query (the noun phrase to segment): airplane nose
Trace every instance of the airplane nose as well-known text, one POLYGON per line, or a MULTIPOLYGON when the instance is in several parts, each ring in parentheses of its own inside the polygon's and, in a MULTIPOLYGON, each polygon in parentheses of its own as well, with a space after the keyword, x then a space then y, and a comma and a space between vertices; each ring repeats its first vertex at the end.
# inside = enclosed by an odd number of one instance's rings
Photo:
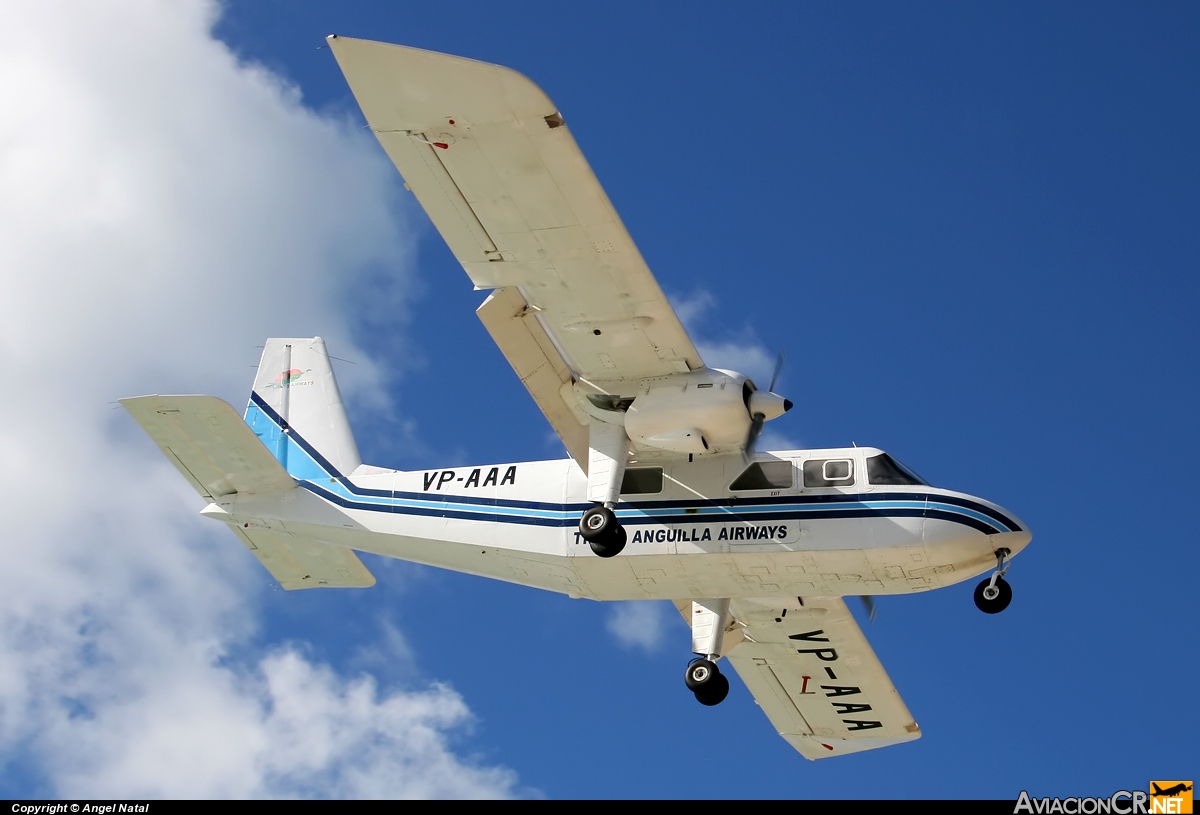
POLYGON ((790 411, 793 406, 793 401, 786 399, 784 401, 784 412, 790 411))

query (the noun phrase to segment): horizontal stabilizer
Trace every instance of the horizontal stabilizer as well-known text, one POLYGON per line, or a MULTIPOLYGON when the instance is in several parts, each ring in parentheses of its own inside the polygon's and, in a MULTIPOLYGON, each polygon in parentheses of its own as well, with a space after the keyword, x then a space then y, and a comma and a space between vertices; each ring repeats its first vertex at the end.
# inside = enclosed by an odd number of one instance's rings
POLYGON ((201 495, 211 501, 230 494, 267 494, 284 492, 296 488, 294 480, 229 404, 215 397, 200 395, 168 396, 153 395, 121 399, 121 403, 201 495))
POLYGON ((352 551, 328 544, 295 537, 286 533, 252 526, 248 528, 230 524, 231 528, 285 590, 316 588, 344 588, 369 587, 375 585, 375 578, 352 551))

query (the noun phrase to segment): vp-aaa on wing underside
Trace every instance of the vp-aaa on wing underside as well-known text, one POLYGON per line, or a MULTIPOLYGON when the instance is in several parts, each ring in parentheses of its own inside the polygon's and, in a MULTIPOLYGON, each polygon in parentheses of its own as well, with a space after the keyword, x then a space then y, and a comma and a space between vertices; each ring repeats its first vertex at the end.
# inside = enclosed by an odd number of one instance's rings
POLYGON ((512 69, 445 54, 351 38, 330 37, 330 45, 372 130, 476 287, 496 291, 480 309, 480 317, 570 451, 587 470, 587 426, 572 398, 561 393, 576 377, 591 380, 639 380, 702 368, 702 360, 550 99, 531 81, 512 69))
MULTIPOLYGON (((729 606, 734 627, 724 639, 725 654, 779 734, 809 760, 883 747, 920 738, 919 728, 843 600, 836 597, 777 599, 734 599, 729 606)), ((676 602, 683 616, 690 621, 691 602, 676 602)))

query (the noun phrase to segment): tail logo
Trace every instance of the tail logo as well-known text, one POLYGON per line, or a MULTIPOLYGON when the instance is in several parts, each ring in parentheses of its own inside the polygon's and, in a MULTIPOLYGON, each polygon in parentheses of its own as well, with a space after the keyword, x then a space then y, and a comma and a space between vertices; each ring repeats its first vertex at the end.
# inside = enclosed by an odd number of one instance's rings
POLYGON ((263 386, 267 388, 286 388, 295 385, 305 385, 312 384, 312 380, 302 382, 298 381, 307 372, 300 369, 292 368, 277 375, 274 381, 263 386))

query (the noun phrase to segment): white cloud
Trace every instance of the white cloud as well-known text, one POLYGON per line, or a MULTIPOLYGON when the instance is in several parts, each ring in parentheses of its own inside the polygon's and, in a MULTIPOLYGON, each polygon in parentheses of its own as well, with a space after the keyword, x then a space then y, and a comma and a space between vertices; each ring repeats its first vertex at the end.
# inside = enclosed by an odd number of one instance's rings
POLYGON ((708 291, 704 289, 696 289, 689 295, 685 297, 677 296, 670 296, 669 299, 677 315, 688 330, 694 333, 699 320, 716 304, 716 298, 708 291))
POLYGON ((354 343, 349 304, 356 284, 372 280, 371 301, 392 316, 403 313, 409 240, 394 195, 399 181, 362 131, 304 108, 297 92, 261 67, 241 64, 208 33, 217 8, 200 0, 111 0, 104 3, 44 1, 0 4, 0 21, 11 34, 0 46, 0 83, 6 102, 0 126, 0 348, 6 388, 0 407, 0 549, 8 574, 0 601, 0 759, 15 757, 56 795, 128 796, 499 796, 513 793, 512 773, 461 759, 449 737, 471 721, 462 699, 445 687, 381 694, 370 676, 344 677, 294 648, 254 654, 255 590, 265 578, 227 531, 193 515, 201 502, 112 400, 145 392, 210 392, 240 403, 248 390, 258 346, 266 336, 323 334, 334 354, 356 360, 343 377, 353 399, 387 409, 384 369, 354 343))
POLYGON ((711 367, 732 370, 749 376, 760 387, 766 387, 770 384, 778 353, 768 351, 750 329, 746 329, 722 340, 717 340, 707 336, 701 331, 702 319, 718 302, 708 290, 699 289, 685 297, 671 297, 672 304, 678 316, 688 330, 706 364, 711 367))
POLYGON ((462 698, 440 685, 421 693, 394 693, 381 699, 370 675, 348 681, 290 649, 264 657, 253 676, 239 677, 229 671, 201 671, 194 675, 177 676, 124 703, 107 704, 96 718, 70 727, 75 745, 70 766, 59 768, 60 790, 65 797, 173 796, 194 797, 492 797, 511 789, 516 779, 509 770, 473 766, 455 757, 444 732, 470 720, 462 698), (115 740, 129 746, 113 754, 107 749, 115 740))
POLYGON ((657 651, 662 646, 668 630, 668 618, 673 609, 670 604, 664 601, 628 601, 613 604, 606 625, 609 632, 623 645, 627 647, 638 648, 649 653, 657 651))

